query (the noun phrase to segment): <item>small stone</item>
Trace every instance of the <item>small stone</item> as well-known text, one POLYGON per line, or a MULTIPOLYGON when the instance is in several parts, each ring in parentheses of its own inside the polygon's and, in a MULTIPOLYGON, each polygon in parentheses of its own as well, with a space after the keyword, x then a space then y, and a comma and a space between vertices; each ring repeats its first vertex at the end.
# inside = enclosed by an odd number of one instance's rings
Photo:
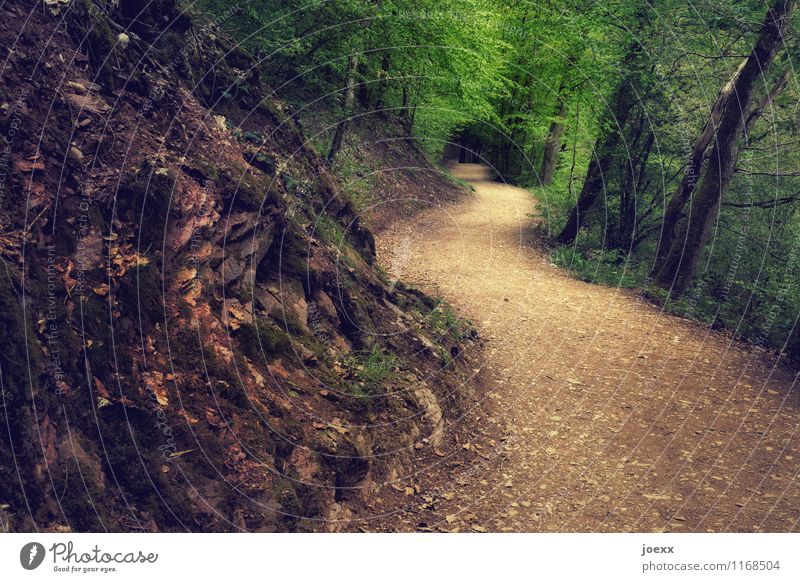
POLYGON ((79 82, 67 81, 66 85, 77 93, 83 95, 87 94, 87 87, 83 84, 79 82))
POLYGON ((78 164, 82 164, 84 160, 84 155, 82 151, 73 145, 69 150, 68 155, 70 160, 78 164))

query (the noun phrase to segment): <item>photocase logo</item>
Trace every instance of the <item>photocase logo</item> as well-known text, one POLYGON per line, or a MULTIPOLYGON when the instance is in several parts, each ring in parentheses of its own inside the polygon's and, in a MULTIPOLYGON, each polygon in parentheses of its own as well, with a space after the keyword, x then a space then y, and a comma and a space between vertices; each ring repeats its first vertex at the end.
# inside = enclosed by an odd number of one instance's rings
POLYGON ((40 566, 44 559, 46 551, 43 545, 37 542, 30 542, 23 546, 20 552, 20 562, 23 568, 27 570, 33 570, 40 566))

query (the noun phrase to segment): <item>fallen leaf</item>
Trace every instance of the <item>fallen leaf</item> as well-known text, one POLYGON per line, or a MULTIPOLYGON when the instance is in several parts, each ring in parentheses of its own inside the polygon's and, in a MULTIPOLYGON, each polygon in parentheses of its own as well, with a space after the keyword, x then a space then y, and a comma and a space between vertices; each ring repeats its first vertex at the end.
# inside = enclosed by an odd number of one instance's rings
POLYGON ((643 497, 649 500, 667 500, 671 499, 671 496, 667 495, 655 494, 644 494, 643 497))
POLYGON ((76 94, 69 94, 67 97, 68 103, 83 113, 87 111, 96 114, 102 114, 109 110, 110 106, 101 99, 93 95, 89 94, 82 95, 76 94))

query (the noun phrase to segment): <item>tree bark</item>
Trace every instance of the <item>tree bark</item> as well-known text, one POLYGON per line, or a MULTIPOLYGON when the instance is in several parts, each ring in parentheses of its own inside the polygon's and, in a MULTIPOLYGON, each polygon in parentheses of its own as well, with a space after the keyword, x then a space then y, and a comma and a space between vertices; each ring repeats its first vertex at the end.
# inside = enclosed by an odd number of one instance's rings
POLYGON ((383 110, 388 87, 388 83, 390 63, 390 54, 388 50, 386 50, 383 55, 381 69, 379 73, 380 79, 378 85, 375 109, 378 113, 383 110))
POLYGON ((558 242, 568 244, 574 241, 583 225, 587 213, 594 204, 600 194, 605 188, 605 180, 604 173, 609 169, 614 158, 614 151, 619 143, 620 134, 628 119, 628 114, 634 102, 634 93, 626 80, 618 88, 613 99, 614 109, 610 116, 612 122, 617 124, 616 128, 608 130, 603 137, 598 138, 595 143, 594 152, 576 203, 570 212, 565 227, 558 236, 558 242))
POLYGON ((559 95, 555 117, 550 126, 547 140, 546 141, 539 174, 539 178, 541 185, 546 186, 552 183, 557 167, 561 145, 561 141, 564 131, 564 126, 561 119, 564 113, 564 105, 561 95, 559 95))
POLYGON ((355 93, 355 80, 358 63, 358 55, 352 55, 348 57, 346 80, 346 87, 343 93, 341 105, 342 109, 342 118, 337 126, 331 146, 327 158, 329 162, 332 161, 341 149, 352 112, 355 93))
POLYGON ((649 131, 642 145, 639 142, 645 130, 646 118, 642 113, 638 122, 637 133, 631 148, 638 152, 629 163, 622 182, 621 191, 619 221, 618 229, 613 242, 615 247, 629 251, 633 249, 636 238, 638 211, 640 205, 639 200, 647 168, 647 163, 655 141, 655 134, 649 131))
POLYGON ((656 285, 680 295, 687 289, 696 270, 699 259, 706 242, 711 224, 716 218, 720 204, 734 173, 740 150, 739 141, 746 132, 747 111, 757 79, 767 70, 782 39, 795 0, 775 0, 768 11, 756 44, 734 79, 732 92, 735 98, 727 99, 719 113, 715 142, 706 171, 695 194, 692 198, 686 220, 681 223, 654 281, 656 285))
POLYGON ((554 117, 549 129, 548 136, 545 143, 543 155, 539 173, 539 180, 541 185, 546 186, 552 183, 557 168, 559 155, 561 147, 561 141, 564 131, 563 117, 565 109, 565 93, 567 86, 567 76, 577 60, 573 55, 568 60, 565 74, 560 84, 557 96, 554 117))
POLYGON ((400 115, 407 129, 410 129, 410 116, 409 97, 409 93, 407 87, 403 85, 402 92, 402 102, 400 115))
POLYGON ((707 151, 719 125, 721 113, 728 102, 735 93, 735 83, 747 61, 745 58, 720 92, 715 102, 710 115, 699 136, 693 146, 683 178, 677 189, 667 205, 662 221, 662 226, 660 240, 658 246, 655 273, 659 270, 676 236, 676 228, 687 202, 694 191, 700 177, 707 151))

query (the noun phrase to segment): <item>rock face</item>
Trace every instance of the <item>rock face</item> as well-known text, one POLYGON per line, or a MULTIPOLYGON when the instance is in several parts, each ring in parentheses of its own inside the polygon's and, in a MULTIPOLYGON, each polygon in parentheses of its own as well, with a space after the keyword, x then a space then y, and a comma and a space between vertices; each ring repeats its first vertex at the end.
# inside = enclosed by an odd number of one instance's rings
POLYGON ((13 531, 210 531, 326 529, 327 517, 357 516, 363 502, 383 487, 386 475, 408 466, 420 435, 440 443, 443 419, 461 410, 463 363, 441 361, 459 339, 428 324, 435 305, 424 295, 390 283, 374 266, 375 242, 320 157, 307 147, 286 106, 275 99, 246 54, 197 28, 174 0, 75 1, 36 3, 13 0, 0 6, 0 43, 13 49, 0 79, 0 129, 8 146, 0 157, 0 257, 0 389, 0 518, 13 531))

